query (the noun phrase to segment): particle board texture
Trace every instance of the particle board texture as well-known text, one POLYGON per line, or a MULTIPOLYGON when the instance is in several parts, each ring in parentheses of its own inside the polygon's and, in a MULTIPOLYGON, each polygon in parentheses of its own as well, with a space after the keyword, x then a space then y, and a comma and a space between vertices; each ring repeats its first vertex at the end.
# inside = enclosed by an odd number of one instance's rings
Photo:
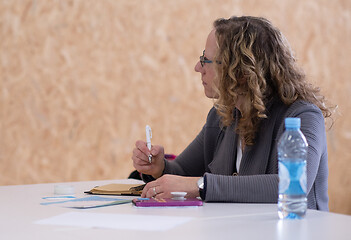
POLYGON ((131 158, 135 140, 145 139, 145 124, 153 128, 153 144, 163 145, 167 153, 179 154, 201 130, 213 101, 205 97, 200 76, 194 69, 215 19, 222 17, 249 15, 266 17, 284 33, 294 51, 300 65, 311 82, 318 85, 332 104, 338 105, 332 128, 327 132, 329 156, 329 181, 330 211, 351 214, 351 125, 350 116, 351 102, 349 98, 351 93, 350 68, 351 0, 284 0, 245 0, 180 0, 174 1, 138 0, 61 0, 0 0, 0 185, 28 184, 126 178, 133 169, 131 158))

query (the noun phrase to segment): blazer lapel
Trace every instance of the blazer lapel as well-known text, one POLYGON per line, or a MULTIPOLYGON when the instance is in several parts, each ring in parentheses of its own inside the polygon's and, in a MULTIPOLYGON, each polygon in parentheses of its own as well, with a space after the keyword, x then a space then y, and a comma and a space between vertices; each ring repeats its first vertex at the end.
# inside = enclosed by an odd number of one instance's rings
POLYGON ((246 146, 244 150, 239 170, 239 175, 248 175, 261 174, 265 174, 269 158, 271 152, 272 140, 272 131, 267 131, 267 129, 273 129, 266 125, 268 121, 264 120, 261 125, 260 129, 264 129, 264 131, 260 131, 255 141, 255 146, 246 146))
POLYGON ((226 127, 223 131, 224 136, 218 141, 216 151, 214 155, 213 161, 208 165, 211 173, 217 174, 228 175, 232 175, 236 169, 235 167, 238 136, 235 131, 234 126, 236 126, 238 120, 236 116, 238 116, 237 110, 235 110, 234 113, 235 124, 229 127, 226 127))
POLYGON ((277 129, 279 129, 281 122, 280 120, 285 111, 284 105, 277 103, 271 102, 267 107, 267 118, 262 121, 253 146, 246 146, 242 156, 242 160, 240 166, 239 175, 244 175, 265 174, 267 169, 268 161, 272 158, 276 158, 275 161, 277 161, 276 151, 276 147, 277 137, 277 129), (270 109, 275 111, 270 112, 270 109))

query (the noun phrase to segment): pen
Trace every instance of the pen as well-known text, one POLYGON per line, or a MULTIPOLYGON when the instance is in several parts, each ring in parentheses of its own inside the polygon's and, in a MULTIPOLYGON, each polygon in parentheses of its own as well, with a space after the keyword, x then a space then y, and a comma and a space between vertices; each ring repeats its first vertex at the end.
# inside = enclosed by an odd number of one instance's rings
POLYGON ((51 196, 49 197, 43 197, 42 199, 53 200, 68 199, 72 199, 77 197, 71 196, 51 196))
MULTIPOLYGON (((146 131, 146 141, 148 149, 151 151, 151 145, 152 131, 150 126, 148 125, 147 124, 145 129, 146 131)), ((152 156, 151 153, 148 157, 149 161, 150 164, 152 161, 152 156)))

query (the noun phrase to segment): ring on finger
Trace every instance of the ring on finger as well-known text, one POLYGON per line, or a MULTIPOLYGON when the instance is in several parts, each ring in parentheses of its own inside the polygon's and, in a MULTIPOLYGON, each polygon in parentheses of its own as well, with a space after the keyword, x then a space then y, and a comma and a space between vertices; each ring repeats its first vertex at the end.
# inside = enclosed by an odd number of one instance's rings
POLYGON ((151 188, 153 189, 154 195, 157 195, 156 188, 156 187, 151 188))

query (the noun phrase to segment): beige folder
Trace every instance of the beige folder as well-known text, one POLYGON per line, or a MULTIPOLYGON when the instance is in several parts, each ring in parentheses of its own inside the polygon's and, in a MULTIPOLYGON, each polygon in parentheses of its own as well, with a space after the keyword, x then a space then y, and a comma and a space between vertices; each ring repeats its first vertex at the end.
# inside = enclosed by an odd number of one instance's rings
POLYGON ((145 184, 139 185, 141 184, 116 184, 112 183, 114 184, 109 184, 95 187, 86 193, 104 195, 133 195, 140 196, 145 184))

